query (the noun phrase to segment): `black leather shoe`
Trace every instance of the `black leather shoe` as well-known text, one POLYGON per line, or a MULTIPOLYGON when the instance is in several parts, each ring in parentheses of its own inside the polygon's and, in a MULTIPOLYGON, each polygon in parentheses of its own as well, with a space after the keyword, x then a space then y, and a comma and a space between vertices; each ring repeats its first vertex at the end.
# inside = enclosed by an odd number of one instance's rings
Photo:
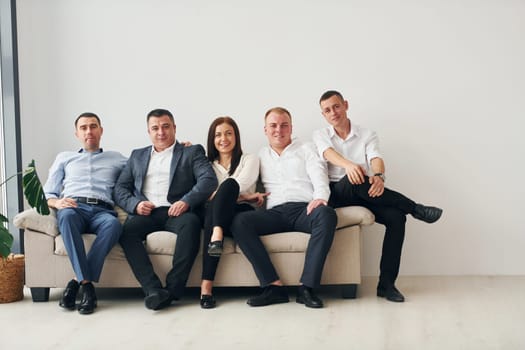
POLYGON ((312 289, 312 288, 302 286, 298 288, 298 293, 296 298, 296 302, 302 304, 303 304, 307 307, 314 308, 321 308, 323 307, 323 303, 321 299, 315 295, 312 289))
POLYGON ((425 206, 421 204, 416 204, 416 205, 412 214, 413 217, 419 220, 423 221, 427 223, 433 223, 435 222, 441 217, 443 210, 439 208, 430 206, 425 206))
POLYGON ((285 287, 283 286, 269 285, 263 289, 263 292, 259 295, 248 300, 247 303, 251 306, 263 306, 280 303, 285 303, 289 302, 288 294, 285 287))
POLYGON ((405 300, 404 296, 401 293, 394 285, 392 285, 386 288, 377 287, 377 296, 386 298, 388 300, 394 302, 404 302, 405 300))
POLYGON ((206 309, 208 309, 215 308, 216 304, 216 300, 214 299, 213 295, 202 295, 200 301, 201 308, 206 309))
POLYGON ((208 245, 208 254, 213 257, 220 257, 223 251, 223 241, 219 240, 211 242, 208 245))
POLYGON ((59 302, 59 306, 66 309, 73 310, 75 309, 75 304, 80 285, 79 284, 76 280, 71 280, 67 285, 59 302))
POLYGON ((153 310, 159 310, 164 308, 170 305, 172 300, 170 294, 167 290, 158 288, 160 289, 154 289, 148 292, 144 300, 146 308, 153 310))
POLYGON ((92 314, 97 306, 97 299, 94 286, 91 282, 87 282, 89 283, 82 284, 82 295, 80 303, 78 307, 78 312, 81 314, 92 314))

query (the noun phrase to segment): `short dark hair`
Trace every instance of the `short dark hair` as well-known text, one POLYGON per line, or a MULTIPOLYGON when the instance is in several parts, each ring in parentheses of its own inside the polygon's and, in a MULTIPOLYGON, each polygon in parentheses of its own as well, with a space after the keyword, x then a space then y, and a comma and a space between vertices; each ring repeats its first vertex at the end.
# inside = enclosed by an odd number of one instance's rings
POLYGON ((230 166, 229 175, 233 174, 240 163, 240 159, 243 153, 242 151, 240 135, 239 129, 235 121, 231 117, 227 116, 223 116, 221 117, 217 117, 211 124, 209 128, 207 142, 207 157, 210 162, 216 161, 219 157, 219 153, 216 148, 214 143, 216 127, 220 125, 225 123, 229 125, 233 128, 236 140, 235 146, 232 151, 232 157, 230 166))
POLYGON ((328 99, 334 96, 340 97, 341 101, 344 101, 342 94, 335 90, 329 90, 322 94, 320 98, 319 103, 328 99))
POLYGON ((286 108, 282 107, 274 107, 270 109, 265 113, 265 122, 267 118, 267 117, 270 113, 275 112, 281 114, 285 114, 289 116, 290 120, 290 122, 292 118, 290 113, 286 108))
POLYGON ((149 119, 152 117, 157 117, 168 116, 174 125, 175 125, 174 117, 173 116, 171 112, 165 109, 155 109, 151 111, 150 111, 147 116, 147 122, 149 122, 149 119))
POLYGON ((99 117, 95 114, 91 112, 85 112, 81 114, 76 118, 74 124, 76 129, 79 120, 82 118, 95 118, 100 126, 101 126, 101 122, 99 117))

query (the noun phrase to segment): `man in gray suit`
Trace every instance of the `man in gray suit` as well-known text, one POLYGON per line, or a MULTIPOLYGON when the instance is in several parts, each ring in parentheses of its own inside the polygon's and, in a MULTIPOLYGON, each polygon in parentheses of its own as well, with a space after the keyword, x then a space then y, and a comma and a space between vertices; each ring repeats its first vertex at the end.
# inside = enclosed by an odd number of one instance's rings
POLYGON ((130 214, 124 226, 120 242, 129 263, 137 279, 145 292, 145 305, 148 309, 157 310, 167 307, 173 299, 178 299, 182 294, 199 247, 201 225, 200 212, 204 203, 217 186, 217 179, 205 155, 204 148, 200 145, 186 147, 175 141, 176 127, 173 116, 168 110, 156 109, 147 114, 148 132, 152 142, 152 146, 134 150, 131 155, 116 184, 114 194, 116 203, 130 214), (170 231, 178 234, 173 259, 173 266, 166 278, 165 289, 154 270, 143 243, 149 233, 160 230, 170 231))

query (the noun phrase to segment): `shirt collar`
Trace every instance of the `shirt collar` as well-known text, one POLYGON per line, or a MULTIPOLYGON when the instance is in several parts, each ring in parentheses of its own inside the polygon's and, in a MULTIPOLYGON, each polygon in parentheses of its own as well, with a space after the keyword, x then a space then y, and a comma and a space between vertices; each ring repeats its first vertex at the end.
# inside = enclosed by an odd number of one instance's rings
POLYGON ((162 154, 170 152, 173 152, 173 150, 177 142, 174 142, 174 144, 164 150, 160 152, 155 151, 155 149, 153 145, 151 147, 151 154, 162 154))
MULTIPOLYGON (((359 127, 353 123, 352 123, 350 119, 348 119, 350 123, 350 132, 349 134, 345 140, 347 140, 355 136, 356 137, 360 136, 359 135, 359 127)), ((337 135, 333 126, 330 126, 329 130, 329 134, 330 138, 337 136, 337 135)))

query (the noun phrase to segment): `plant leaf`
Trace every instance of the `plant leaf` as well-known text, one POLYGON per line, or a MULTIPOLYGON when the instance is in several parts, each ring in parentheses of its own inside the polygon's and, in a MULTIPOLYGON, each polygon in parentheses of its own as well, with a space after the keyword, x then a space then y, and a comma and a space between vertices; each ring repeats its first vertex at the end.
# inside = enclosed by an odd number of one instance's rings
MULTIPOLYGON (((4 258, 5 258, 10 254, 14 239, 13 237, 5 227, 3 224, 0 224, 0 256, 4 258)), ((5 219, 6 218, 2 216, 2 218, 4 218, 5 219)))
POLYGON ((24 194, 29 204, 36 209, 39 214, 44 215, 49 215, 50 212, 41 182, 36 171, 34 160, 29 163, 28 167, 24 173, 23 180, 23 184, 24 194))

